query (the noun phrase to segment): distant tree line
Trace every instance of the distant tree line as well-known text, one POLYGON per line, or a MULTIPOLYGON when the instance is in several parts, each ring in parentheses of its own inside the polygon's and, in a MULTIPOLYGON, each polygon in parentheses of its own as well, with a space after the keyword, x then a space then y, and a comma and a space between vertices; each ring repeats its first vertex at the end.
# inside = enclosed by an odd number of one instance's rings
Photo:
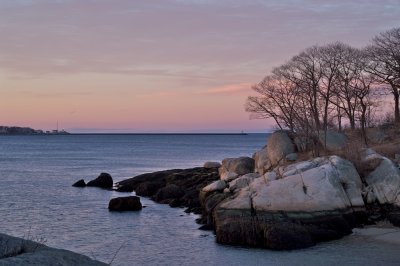
POLYGON ((366 127, 370 126, 374 112, 379 103, 377 99, 383 94, 392 94, 394 103, 394 121, 396 125, 400 125, 399 99, 400 79, 400 28, 394 28, 375 36, 369 45, 362 49, 355 48, 343 43, 338 42, 322 46, 312 46, 293 57, 286 63, 277 67, 258 84, 251 87, 258 95, 248 97, 246 104, 246 111, 251 113, 251 118, 273 119, 278 127, 282 129, 287 129, 312 141, 319 137, 320 133, 326 133, 328 129, 342 130, 346 123, 351 129, 360 128, 365 142, 366 142, 366 127))

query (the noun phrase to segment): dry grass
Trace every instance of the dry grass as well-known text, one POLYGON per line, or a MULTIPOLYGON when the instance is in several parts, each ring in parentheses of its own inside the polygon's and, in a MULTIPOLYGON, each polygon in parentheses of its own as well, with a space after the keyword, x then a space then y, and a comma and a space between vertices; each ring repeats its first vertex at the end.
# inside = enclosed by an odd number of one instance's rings
POLYGON ((391 142, 375 145, 370 147, 373 149, 378 153, 382 155, 391 159, 395 159, 395 154, 400 154, 400 140, 391 141, 391 142))

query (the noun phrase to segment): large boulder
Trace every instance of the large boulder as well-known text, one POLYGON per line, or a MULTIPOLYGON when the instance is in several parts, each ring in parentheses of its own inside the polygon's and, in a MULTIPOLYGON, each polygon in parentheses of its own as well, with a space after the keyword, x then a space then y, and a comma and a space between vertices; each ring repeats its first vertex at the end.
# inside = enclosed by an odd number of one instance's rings
POLYGON ((98 187, 107 189, 111 189, 113 186, 113 180, 111 175, 107 173, 101 173, 96 179, 92 180, 87 183, 87 186, 92 187, 98 187))
POLYGON ((260 150, 256 152, 253 154, 253 158, 255 162, 255 172, 262 174, 263 174, 269 170, 270 170, 271 166, 272 166, 269 159, 268 160, 267 145, 260 150))
POLYGON ((216 206, 213 212, 213 219, 215 227, 217 241, 221 243, 259 246, 274 249, 289 249, 307 247, 321 241, 338 238, 351 232, 351 229, 365 212, 365 208, 362 196, 362 182, 353 164, 337 156, 316 158, 306 162, 302 162, 277 169, 275 173, 270 175, 280 176, 276 179, 270 180, 264 176, 253 176, 247 179, 248 185, 243 182, 234 192, 233 196, 227 198, 216 206))
POLYGON ((363 159, 363 165, 369 169, 370 173, 364 177, 367 184, 366 192, 367 192, 367 198, 371 199, 375 199, 382 205, 390 205, 394 208, 400 208, 400 171, 397 165, 387 158, 374 152, 372 149, 367 150, 364 158, 363 159), (374 195, 368 195, 372 193, 374 195))
MULTIPOLYGON (((277 131, 272 134, 269 138, 268 140, 266 152, 267 152, 267 157, 271 166, 275 166, 282 162, 284 162, 287 155, 296 152, 294 143, 293 142, 289 136, 287 131, 286 131, 280 130, 282 131, 277 131)), ((268 161, 264 164, 268 165, 268 161)))
POLYGON ((111 199, 107 208, 111 211, 137 211, 142 209, 142 205, 140 201, 140 198, 136 196, 131 196, 127 197, 120 197, 111 199))
POLYGON ((219 169, 219 173, 222 180, 227 181, 231 178, 227 176, 231 176, 235 174, 240 175, 244 175, 248 173, 252 173, 254 170, 255 166, 255 162, 253 158, 247 157, 241 157, 237 158, 227 158, 222 161, 222 165, 219 169))
POLYGON ((334 151, 342 149, 346 144, 347 144, 348 140, 345 134, 329 130, 326 133, 326 135, 324 131, 319 132, 319 141, 321 145, 321 146, 325 147, 326 144, 326 149, 329 151, 334 151))

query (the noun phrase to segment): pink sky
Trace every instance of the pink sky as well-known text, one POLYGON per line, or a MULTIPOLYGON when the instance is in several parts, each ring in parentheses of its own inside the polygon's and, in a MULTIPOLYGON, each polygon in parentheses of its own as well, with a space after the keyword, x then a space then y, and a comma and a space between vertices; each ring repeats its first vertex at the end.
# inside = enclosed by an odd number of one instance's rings
POLYGON ((246 98, 251 92, 250 87, 261 80, 272 68, 284 62, 303 49, 314 44, 324 44, 339 40, 358 47, 366 45, 373 36, 380 32, 399 25, 400 6, 397 1, 329 1, 303 0, 297 1, 181 0, 154 0, 150 1, 106 0, 83 1, 79 0, 1 0, 0 8, 0 125, 15 125, 46 129, 54 129, 58 120, 61 127, 74 132, 89 131, 158 132, 263 132, 271 129, 271 122, 249 119, 243 108, 246 98))

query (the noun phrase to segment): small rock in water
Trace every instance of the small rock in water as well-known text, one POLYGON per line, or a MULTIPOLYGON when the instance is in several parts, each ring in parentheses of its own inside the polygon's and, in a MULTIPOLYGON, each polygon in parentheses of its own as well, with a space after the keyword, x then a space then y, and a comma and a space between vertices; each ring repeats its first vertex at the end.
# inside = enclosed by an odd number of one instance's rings
POLYGON ((85 181, 82 179, 76 182, 71 186, 75 187, 85 187, 86 185, 85 181))
POLYGON ((87 186, 97 187, 111 189, 113 186, 113 180, 110 174, 106 173, 101 173, 96 179, 92 180, 87 183, 87 186))
POLYGON ((136 196, 130 196, 128 197, 120 197, 111 199, 108 207, 109 211, 137 211, 142 209, 142 205, 140 201, 140 198, 136 196))

